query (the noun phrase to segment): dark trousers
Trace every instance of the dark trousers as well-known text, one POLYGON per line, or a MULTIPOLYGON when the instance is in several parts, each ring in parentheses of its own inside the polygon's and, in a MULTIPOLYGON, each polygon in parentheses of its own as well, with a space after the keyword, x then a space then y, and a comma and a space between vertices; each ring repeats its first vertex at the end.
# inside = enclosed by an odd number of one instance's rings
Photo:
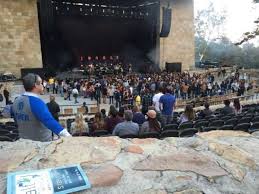
POLYGON ((114 97, 113 96, 109 96, 109 104, 113 104, 114 103, 114 99, 113 101, 114 97))

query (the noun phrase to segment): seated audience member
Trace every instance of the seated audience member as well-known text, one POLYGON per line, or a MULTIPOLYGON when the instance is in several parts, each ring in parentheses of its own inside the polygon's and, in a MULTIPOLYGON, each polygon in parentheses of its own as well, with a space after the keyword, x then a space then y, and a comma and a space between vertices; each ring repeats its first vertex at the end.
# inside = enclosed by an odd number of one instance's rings
POLYGON ((105 119, 105 123, 106 129, 107 130, 111 132, 112 132, 115 126, 119 123, 123 122, 123 118, 122 120, 118 115, 118 113, 115 107, 113 106, 115 108, 110 107, 109 116, 105 119))
POLYGON ((147 132, 151 132, 155 131, 159 132, 161 129, 161 125, 159 121, 157 120, 156 115, 156 111, 152 110, 149 110, 147 113, 148 118, 147 121, 142 124, 141 128, 140 133, 147 132))
POLYGON ((240 103, 239 99, 234 99, 233 105, 235 114, 237 115, 241 113, 242 113, 242 107, 240 103))
POLYGON ((140 110, 138 106, 134 106, 133 109, 133 117, 132 121, 140 125, 142 125, 145 121, 146 120, 144 115, 141 111, 140 113, 140 110))
POLYGON ((102 118, 105 119, 107 117, 106 114, 106 110, 105 109, 101 109, 102 118))
POLYGON ((76 115, 75 120, 75 121, 71 123, 71 127, 70 130, 72 134, 72 135, 76 134, 80 134, 78 135, 81 136, 84 134, 82 133, 87 133, 87 134, 89 133, 89 129, 88 125, 85 121, 82 114, 80 113, 76 115))
POLYGON ((152 110, 156 111, 156 115, 156 119, 161 123, 162 123, 162 120, 161 113, 162 112, 158 111, 157 112, 155 106, 150 106, 149 105, 148 110, 152 110))
POLYGON ((225 107, 221 109, 221 114, 226 115, 234 113, 234 108, 230 106, 230 100, 226 100, 224 101, 225 107))
POLYGON ((105 130, 105 123, 103 117, 102 119, 102 114, 99 112, 98 111, 95 115, 94 120, 92 125, 92 129, 93 131, 100 130, 105 130))
POLYGON ((184 113, 182 113, 179 119, 179 123, 181 124, 188 121, 193 121, 195 118, 195 111, 194 111, 192 106, 190 105, 186 105, 186 107, 184 113))
POLYGON ((136 123, 132 122, 133 116, 133 115, 132 111, 128 110, 127 109, 124 113, 124 117, 125 121, 116 125, 113 131, 113 135, 121 136, 123 135, 127 135, 131 134, 136 135, 139 133, 139 125, 136 123))
POLYGON ((86 106, 86 102, 83 102, 83 106, 81 106, 85 108, 85 113, 83 114, 88 114, 89 110, 87 104, 86 106))
POLYGON ((199 115, 200 116, 203 118, 210 116, 214 115, 213 114, 213 111, 208 107, 210 106, 208 102, 207 101, 204 105, 205 108, 203 108, 205 109, 201 111, 199 115))

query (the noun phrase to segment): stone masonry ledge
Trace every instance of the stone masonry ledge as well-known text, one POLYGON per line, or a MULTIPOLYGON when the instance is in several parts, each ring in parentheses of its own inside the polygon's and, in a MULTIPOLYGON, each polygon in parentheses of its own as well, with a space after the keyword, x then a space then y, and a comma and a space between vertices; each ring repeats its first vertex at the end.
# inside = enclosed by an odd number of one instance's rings
POLYGON ((6 176, 8 172, 24 170, 32 170, 55 167, 73 164, 80 164, 85 171, 92 185, 91 189, 79 192, 77 194, 94 193, 103 193, 120 194, 131 193, 164 194, 170 193, 179 194, 220 194, 224 193, 255 194, 259 194, 259 151, 259 134, 255 133, 251 135, 245 132, 231 131, 213 131, 205 133, 199 133, 195 137, 187 138, 167 138, 163 140, 153 139, 121 139, 117 137, 102 137, 98 138, 84 137, 75 137, 62 139, 49 143, 36 142, 22 139, 16 142, 0 142, 0 194, 4 194, 6 189, 6 176))

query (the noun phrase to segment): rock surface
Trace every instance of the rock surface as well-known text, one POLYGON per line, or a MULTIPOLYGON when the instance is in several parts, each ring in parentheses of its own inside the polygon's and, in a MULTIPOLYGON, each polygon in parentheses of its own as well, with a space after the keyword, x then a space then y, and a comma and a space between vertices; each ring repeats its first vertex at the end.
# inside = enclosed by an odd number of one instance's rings
POLYGON ((220 194, 224 193, 255 194, 259 194, 259 186, 258 182, 259 178, 259 140, 257 136, 248 134, 243 132, 225 131, 212 131, 210 132, 197 134, 197 136, 189 138, 167 138, 163 140, 151 139, 121 139, 117 137, 104 137, 100 138, 78 137, 61 139, 54 142, 48 143, 35 142, 28 140, 20 140, 16 142, 0 142, 0 194, 4 193, 6 186, 6 176, 7 172, 24 170, 32 170, 74 164, 80 164, 88 176, 92 186, 90 190, 78 192, 81 194, 90 193, 100 193, 123 194, 128 193, 165 194, 169 193, 182 194, 220 194))

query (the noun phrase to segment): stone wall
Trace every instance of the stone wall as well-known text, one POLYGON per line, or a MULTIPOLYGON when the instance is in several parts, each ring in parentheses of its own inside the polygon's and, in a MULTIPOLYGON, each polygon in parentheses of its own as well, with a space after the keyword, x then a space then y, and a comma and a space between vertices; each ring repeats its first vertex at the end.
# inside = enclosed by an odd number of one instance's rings
POLYGON ((251 135, 245 132, 231 131, 212 131, 210 132, 197 134, 197 136, 189 138, 167 138, 163 140, 153 139, 121 139, 117 137, 102 137, 98 138, 84 137, 76 137, 60 139, 51 143, 34 142, 29 140, 20 140, 16 142, 1 142, 0 151, 0 194, 4 193, 6 186, 6 173, 13 171, 30 170, 47 168, 73 164, 80 164, 85 171, 89 179, 92 186, 90 190, 79 192, 93 194, 98 193, 121 194, 135 193, 136 194, 184 194, 232 194, 236 193, 243 194, 259 194, 259 186, 258 182, 259 176, 259 138, 257 132, 251 135))
POLYGON ((39 30, 36 0, 0 0, 0 65, 0 72, 10 71, 20 77, 20 68, 29 68, 42 67, 42 63, 39 30))
MULTIPOLYGON (((170 6, 172 9, 172 15, 171 28, 169 36, 165 38, 160 38, 160 66, 162 69, 165 68, 165 62, 172 63, 182 63, 182 70, 188 70, 193 68, 195 63, 194 58, 195 60, 194 29, 194 4, 193 0, 170 0, 170 6)), ((162 26, 162 6, 167 7, 168 1, 161 0, 161 6, 160 23, 162 26)))

